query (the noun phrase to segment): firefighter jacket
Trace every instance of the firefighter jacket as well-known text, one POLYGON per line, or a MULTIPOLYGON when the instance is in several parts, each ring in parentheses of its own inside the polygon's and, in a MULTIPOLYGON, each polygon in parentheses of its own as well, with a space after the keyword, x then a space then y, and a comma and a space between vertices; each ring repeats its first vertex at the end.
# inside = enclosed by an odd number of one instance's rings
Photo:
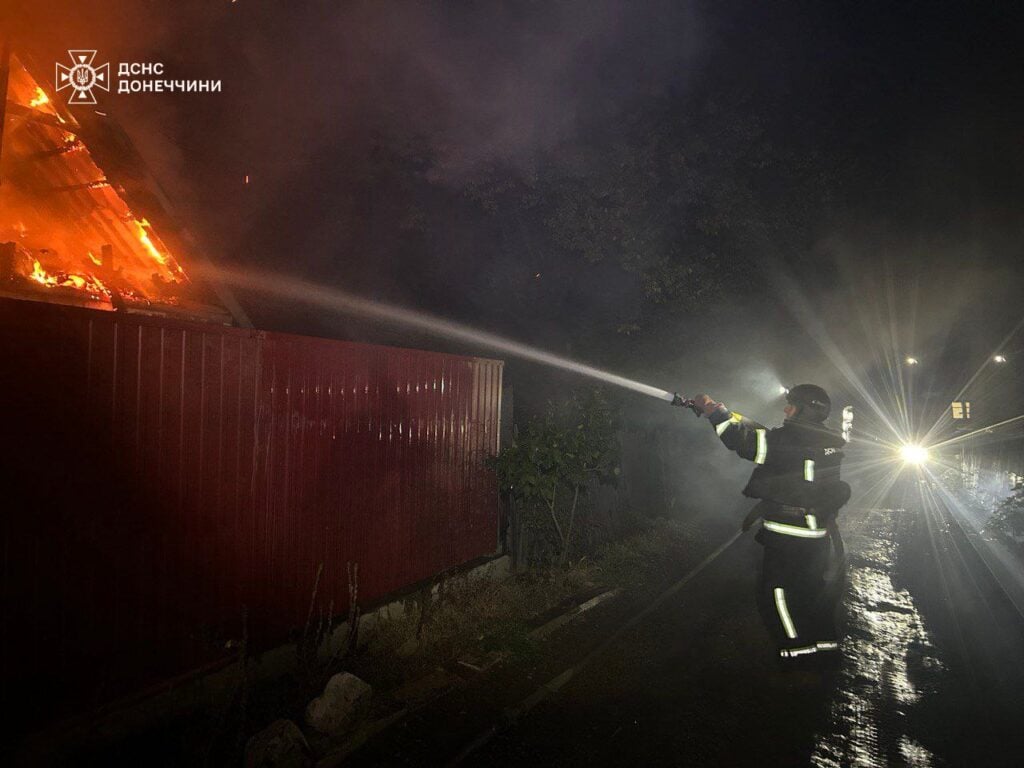
POLYGON ((757 508, 763 520, 763 530, 779 535, 808 539, 825 538, 838 510, 849 500, 850 488, 839 476, 845 443, 841 434, 815 422, 788 418, 780 428, 769 429, 720 405, 708 418, 725 446, 756 465, 742 494, 763 501, 757 508))

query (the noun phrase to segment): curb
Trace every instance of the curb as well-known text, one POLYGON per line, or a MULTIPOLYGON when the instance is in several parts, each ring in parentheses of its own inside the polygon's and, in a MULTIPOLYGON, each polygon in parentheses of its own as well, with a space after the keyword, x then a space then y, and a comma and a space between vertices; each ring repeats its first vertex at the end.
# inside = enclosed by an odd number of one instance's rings
POLYGON ((660 594, 642 610, 618 628, 576 663, 537 688, 517 705, 506 709, 500 720, 480 733, 445 765, 451 767, 458 766, 485 745, 503 729, 514 725, 549 696, 556 694, 580 672, 598 658, 614 643, 628 631, 637 625, 667 600, 683 588, 743 535, 744 531, 737 531, 733 536, 719 546, 681 578, 660 594))
POLYGON ((529 636, 535 639, 543 639, 559 628, 572 621, 583 613, 612 598, 617 597, 622 591, 619 587, 599 594, 572 608, 565 613, 550 620, 544 624, 530 631, 529 636))

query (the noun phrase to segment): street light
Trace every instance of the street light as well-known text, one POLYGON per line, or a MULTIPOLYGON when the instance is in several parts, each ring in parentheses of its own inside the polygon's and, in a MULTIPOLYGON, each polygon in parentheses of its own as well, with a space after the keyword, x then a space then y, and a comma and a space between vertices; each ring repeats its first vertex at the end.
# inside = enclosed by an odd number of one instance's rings
POLYGON ((906 444, 900 448, 900 455, 905 463, 916 465, 922 465, 928 460, 929 456, 928 450, 922 446, 913 444, 906 444))
POLYGON ((996 363, 1004 363, 1006 362, 1006 358, 1004 355, 998 354, 993 357, 993 361, 996 363))
POLYGON ((905 359, 905 363, 910 366, 915 366, 919 364, 919 360, 914 357, 908 357, 905 359))

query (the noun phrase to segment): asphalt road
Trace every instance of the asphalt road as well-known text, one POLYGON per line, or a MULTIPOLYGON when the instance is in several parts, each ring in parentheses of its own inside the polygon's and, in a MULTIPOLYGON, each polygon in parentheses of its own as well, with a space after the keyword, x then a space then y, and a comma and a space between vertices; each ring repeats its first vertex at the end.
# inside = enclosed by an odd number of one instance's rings
POLYGON ((738 540, 671 597, 618 637, 573 679, 511 724, 501 715, 598 646, 644 607, 626 601, 560 632, 536 663, 511 665, 479 684, 442 700, 353 756, 357 765, 433 765, 457 762, 472 766, 666 765, 857 766, 1024 765, 1024 620, 949 509, 925 502, 902 510, 851 510, 842 521, 848 549, 848 577, 844 609, 847 627, 841 669, 829 673, 781 669, 757 617, 754 596, 759 547, 749 534, 738 540))

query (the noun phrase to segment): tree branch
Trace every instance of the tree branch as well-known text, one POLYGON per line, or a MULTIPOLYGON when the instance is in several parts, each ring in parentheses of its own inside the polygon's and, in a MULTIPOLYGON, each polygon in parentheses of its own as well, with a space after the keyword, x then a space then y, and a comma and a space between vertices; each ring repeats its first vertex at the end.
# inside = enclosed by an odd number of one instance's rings
POLYGON ((551 518, 560 541, 564 548, 565 537, 564 537, 555 512, 555 501, 557 488, 557 484, 552 492, 551 501, 548 503, 549 511, 551 518))
POLYGON ((571 536, 573 529, 576 510, 580 492, 580 485, 576 483, 573 502, 570 510, 569 523, 566 536, 563 542, 563 549, 560 562, 563 566, 566 561, 571 541, 571 536))

